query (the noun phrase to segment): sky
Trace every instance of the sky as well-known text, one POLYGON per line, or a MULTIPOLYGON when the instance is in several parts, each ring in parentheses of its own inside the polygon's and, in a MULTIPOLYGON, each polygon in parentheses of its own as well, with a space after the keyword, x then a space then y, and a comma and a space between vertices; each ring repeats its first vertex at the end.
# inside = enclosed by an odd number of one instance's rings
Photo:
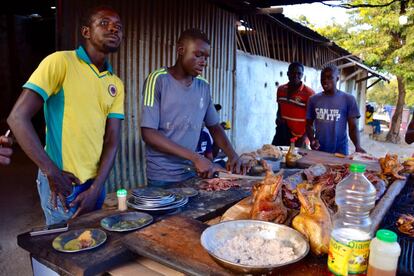
MULTIPOLYGON (((338 23, 342 23, 348 20, 347 10, 343 8, 335 8, 324 5, 320 3, 314 3, 310 4, 305 4, 295 5, 283 6, 283 14, 288 17, 292 19, 297 19, 300 15, 304 15, 308 18, 309 22, 317 27, 321 27, 332 24, 332 17, 338 23)), ((331 1, 328 3, 335 4, 341 2, 339 1, 331 1)))

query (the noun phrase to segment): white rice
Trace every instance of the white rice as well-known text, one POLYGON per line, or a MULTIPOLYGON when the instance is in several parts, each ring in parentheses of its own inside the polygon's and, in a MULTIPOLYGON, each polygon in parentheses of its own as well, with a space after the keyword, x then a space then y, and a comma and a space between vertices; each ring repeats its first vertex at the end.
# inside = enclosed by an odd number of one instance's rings
POLYGON ((294 260, 296 256, 293 250, 292 246, 287 245, 285 242, 273 239, 268 239, 258 236, 249 236, 238 234, 229 240, 225 241, 222 247, 220 247, 216 253, 220 257, 231 262, 244 265, 259 266, 265 266, 282 264, 294 260))

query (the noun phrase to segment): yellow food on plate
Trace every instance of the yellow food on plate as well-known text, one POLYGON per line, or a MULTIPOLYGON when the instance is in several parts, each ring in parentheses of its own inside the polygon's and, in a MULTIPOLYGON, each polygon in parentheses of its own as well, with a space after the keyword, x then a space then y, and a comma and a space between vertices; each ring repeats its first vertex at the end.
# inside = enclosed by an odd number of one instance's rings
POLYGON ((78 238, 71 240, 64 245, 64 249, 66 250, 75 251, 73 250, 78 250, 86 248, 93 246, 96 242, 92 237, 91 231, 89 230, 87 230, 83 232, 78 238))

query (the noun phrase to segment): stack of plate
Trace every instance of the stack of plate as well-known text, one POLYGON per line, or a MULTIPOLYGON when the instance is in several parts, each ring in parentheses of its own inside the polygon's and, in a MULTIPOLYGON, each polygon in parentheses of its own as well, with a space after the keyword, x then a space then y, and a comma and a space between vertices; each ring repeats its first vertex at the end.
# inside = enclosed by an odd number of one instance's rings
POLYGON ((188 201, 188 197, 181 195, 173 193, 170 191, 159 188, 145 188, 141 189, 136 189, 132 191, 132 196, 128 199, 127 203, 129 207, 139 210, 148 211, 164 211, 176 209, 185 205, 188 201))

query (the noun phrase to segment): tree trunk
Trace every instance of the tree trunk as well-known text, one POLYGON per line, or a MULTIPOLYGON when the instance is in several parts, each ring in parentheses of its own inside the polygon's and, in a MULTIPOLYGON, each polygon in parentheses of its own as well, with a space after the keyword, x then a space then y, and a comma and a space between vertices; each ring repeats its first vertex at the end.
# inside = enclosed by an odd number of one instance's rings
POLYGON ((405 81, 403 77, 399 76, 397 76, 398 90, 398 96, 397 103, 394 115, 393 115, 391 123, 391 127, 387 135, 386 139, 388 142, 397 143, 400 141, 400 135, 399 137, 400 128, 402 120, 402 115, 403 109, 405 102, 405 97, 406 93, 405 86, 405 81))

